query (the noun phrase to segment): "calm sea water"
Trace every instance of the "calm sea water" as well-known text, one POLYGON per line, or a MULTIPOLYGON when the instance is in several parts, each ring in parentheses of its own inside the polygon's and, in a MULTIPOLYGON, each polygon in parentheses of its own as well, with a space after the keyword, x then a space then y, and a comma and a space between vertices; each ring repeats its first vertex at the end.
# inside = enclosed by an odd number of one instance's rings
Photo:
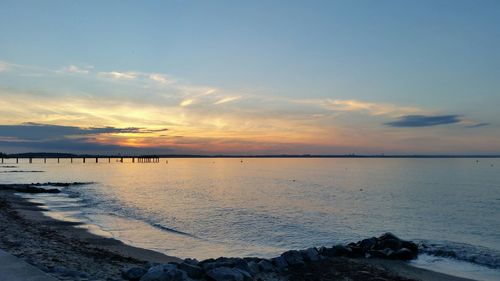
POLYGON ((480 279, 500 280, 500 159, 397 159, 251 159, 170 159, 148 164, 107 162, 86 164, 62 160, 60 164, 51 158, 45 165, 40 159, 37 163, 3 164, 17 167, 0 167, 0 183, 61 182, 94 182, 94 184, 65 188, 61 194, 54 195, 42 194, 29 196, 31 199, 46 204, 54 217, 86 222, 89 229, 100 234, 114 237, 137 246, 149 248, 174 256, 203 258, 223 256, 257 256, 270 257, 292 248, 298 249, 353 241, 391 231, 402 238, 421 241, 428 245, 427 254, 414 263, 418 266, 440 268, 451 273, 458 268, 464 268, 459 274, 480 279), (442 258, 439 249, 445 249, 455 256, 453 260, 442 258), (38 173, 12 171, 43 171, 38 173))

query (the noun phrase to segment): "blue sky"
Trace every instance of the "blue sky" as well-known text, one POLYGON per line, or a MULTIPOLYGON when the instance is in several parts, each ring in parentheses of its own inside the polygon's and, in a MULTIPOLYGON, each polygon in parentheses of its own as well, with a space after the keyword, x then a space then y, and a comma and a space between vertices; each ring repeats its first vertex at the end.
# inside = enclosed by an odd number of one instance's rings
MULTIPOLYGON (((169 127, 168 134, 113 131, 93 134, 79 143, 82 151, 103 149, 98 145, 115 146, 119 149, 190 152, 197 153, 413 153, 498 153, 500 83, 500 2, 494 1, 366 1, 8 1, 0 2, 0 93, 4 107, 20 105, 25 109, 13 113, 1 112, 0 124, 6 126, 23 126, 26 121, 48 126, 139 128, 150 129, 169 127), (422 121, 423 126, 390 126, 408 121, 422 121), (123 116, 123 109, 133 117, 123 116)), ((39 143, 29 143, 5 127, 0 127, 0 150, 21 151, 49 149, 39 144, 51 141, 40 137, 39 143)), ((62 133, 56 141, 71 142, 74 135, 62 133)), ((32 129, 35 139, 37 130, 32 129)))

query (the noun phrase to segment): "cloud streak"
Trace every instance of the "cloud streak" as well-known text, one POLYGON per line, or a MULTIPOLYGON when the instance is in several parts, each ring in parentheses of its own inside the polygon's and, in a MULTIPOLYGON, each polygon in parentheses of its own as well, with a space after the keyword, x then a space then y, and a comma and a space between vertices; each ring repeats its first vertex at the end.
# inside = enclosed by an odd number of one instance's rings
POLYGON ((336 99, 308 99, 306 100, 297 100, 294 102, 301 104, 305 104, 314 105, 319 107, 330 111, 343 112, 363 112, 374 116, 385 115, 396 116, 422 112, 424 110, 414 107, 403 106, 387 103, 380 103, 357 100, 352 99, 348 100, 336 99))
POLYGON ((230 102, 235 101, 241 98, 240 96, 232 96, 228 97, 225 97, 215 102, 214 105, 217 105, 226 103, 230 102))
POLYGON ((462 122, 459 115, 436 115, 432 116, 418 115, 406 115, 408 116, 403 116, 399 118, 395 121, 385 123, 385 125, 392 127, 425 127, 441 125, 454 124, 462 122))
POLYGON ((465 126, 467 128, 476 128, 488 126, 491 124, 488 123, 476 123, 478 124, 474 124, 465 126))
POLYGON ((81 68, 74 65, 69 65, 69 66, 61 68, 62 69, 58 72, 66 73, 77 74, 89 74, 89 72, 90 72, 88 68, 93 68, 91 67, 85 68, 81 68))
POLYGON ((106 134, 149 134, 151 133, 167 131, 166 127, 162 129, 148 129, 136 127, 118 128, 110 126, 104 127, 91 127, 85 128, 74 126, 67 126, 44 124, 29 122, 19 125, 0 125, 0 137, 5 138, 23 140, 23 141, 30 140, 58 139, 63 138, 67 138, 73 136, 92 136, 106 134))
POLYGON ((137 78, 137 73, 133 72, 124 72, 113 71, 109 72, 98 72, 98 74, 99 76, 113 79, 122 80, 132 80, 136 78, 137 78))

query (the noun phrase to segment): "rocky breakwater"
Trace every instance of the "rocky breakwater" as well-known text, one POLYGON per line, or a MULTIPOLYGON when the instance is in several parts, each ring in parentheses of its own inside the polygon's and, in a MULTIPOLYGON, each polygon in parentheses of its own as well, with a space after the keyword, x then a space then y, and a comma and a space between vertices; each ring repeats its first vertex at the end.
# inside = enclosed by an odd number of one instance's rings
MULTIPOLYGON (((390 233, 386 233, 378 238, 374 237, 345 245, 336 245, 332 247, 311 248, 303 250, 292 250, 284 252, 279 256, 271 259, 251 258, 227 258, 223 257, 201 261, 193 259, 185 259, 182 263, 154 264, 144 267, 136 267, 123 270, 122 277, 127 280, 136 281, 177 281, 200 280, 225 281, 239 281, 266 280, 265 276, 274 274, 283 276, 287 271, 293 274, 298 270, 318 264, 328 266, 330 261, 337 259, 353 258, 353 259, 376 258, 402 260, 408 260, 416 258, 418 254, 418 247, 415 243, 403 240, 390 233)), ((378 277, 373 280, 389 280, 378 277)))

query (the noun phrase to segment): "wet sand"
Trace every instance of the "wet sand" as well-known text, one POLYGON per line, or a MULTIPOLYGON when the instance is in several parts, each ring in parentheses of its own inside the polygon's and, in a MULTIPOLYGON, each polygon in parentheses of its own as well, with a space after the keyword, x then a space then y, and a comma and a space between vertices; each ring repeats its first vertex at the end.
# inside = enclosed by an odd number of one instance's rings
POLYGON ((127 245, 115 239, 100 237, 89 232, 85 229, 76 227, 78 223, 59 221, 46 216, 41 212, 46 210, 39 205, 30 202, 16 195, 11 191, 0 191, 0 248, 12 254, 25 260, 29 263, 58 278, 64 280, 88 279, 93 280, 105 280, 109 277, 120 278, 121 270, 126 267, 141 266, 148 262, 166 263, 180 261, 180 259, 149 250, 127 245))
MULTIPOLYGON (((112 238, 106 238, 90 233, 86 229, 76 227, 79 223, 60 221, 46 216, 41 212, 46 210, 41 205, 30 202, 16 195, 10 190, 0 190, 0 248, 22 259, 55 277, 61 280, 121 280, 121 270, 135 266, 144 267, 150 262, 163 263, 182 261, 180 259, 157 252, 131 246, 112 238)), ((470 279, 464 279, 413 267, 403 262, 371 259, 361 259, 333 258, 319 263, 307 265, 300 268, 292 268, 286 272, 265 274, 258 277, 263 280, 424 280, 466 281, 470 279)))

